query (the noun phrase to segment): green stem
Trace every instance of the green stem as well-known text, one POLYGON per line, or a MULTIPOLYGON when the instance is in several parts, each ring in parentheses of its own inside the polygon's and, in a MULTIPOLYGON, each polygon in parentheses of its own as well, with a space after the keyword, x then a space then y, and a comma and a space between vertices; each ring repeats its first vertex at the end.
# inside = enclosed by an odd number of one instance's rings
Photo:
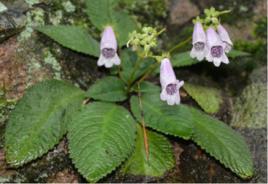
POLYGON ((136 72, 139 68, 140 64, 142 60, 143 59, 139 57, 136 61, 134 68, 131 73, 130 77, 128 81, 128 90, 129 90, 133 81, 134 75, 135 77, 136 72))
POLYGON ((120 64, 117 68, 118 68, 118 71, 119 77, 122 81, 126 82, 122 75, 122 71, 121 73, 122 68, 120 64))
POLYGON ((147 71, 145 73, 137 82, 137 83, 141 83, 143 81, 152 73, 153 73, 158 66, 160 64, 157 62, 155 63, 149 67, 147 71))
POLYGON ((147 133, 145 124, 144 115, 142 102, 141 97, 140 83, 138 83, 138 92, 139 106, 141 114, 141 121, 143 132, 144 143, 144 147, 146 155, 146 159, 148 162, 149 158, 149 147, 147 133))
POLYGON ((169 50, 169 53, 171 53, 178 49, 179 48, 180 48, 186 44, 190 41, 191 41, 192 37, 191 35, 190 37, 189 37, 185 40, 181 42, 180 42, 169 50))
POLYGON ((217 16, 230 13, 232 11, 230 10, 224 10, 226 11, 222 11, 217 14, 217 16))

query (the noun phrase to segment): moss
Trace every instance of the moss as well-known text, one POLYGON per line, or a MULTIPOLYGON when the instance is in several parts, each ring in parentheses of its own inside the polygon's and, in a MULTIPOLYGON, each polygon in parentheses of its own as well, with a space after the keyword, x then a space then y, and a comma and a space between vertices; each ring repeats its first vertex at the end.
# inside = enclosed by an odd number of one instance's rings
POLYGON ((234 107, 233 110, 233 117, 231 123, 232 126, 240 128, 262 128, 266 127, 267 117, 267 113, 266 115, 267 109, 267 93, 266 80, 263 78, 266 78, 266 72, 265 68, 261 68, 256 70, 250 75, 250 78, 251 84, 245 87, 241 94, 235 101, 234 107))
POLYGON ((75 11, 76 9, 74 5, 73 5, 71 1, 64 1, 66 2, 62 2, 62 6, 63 6, 65 11, 69 13, 71 13, 75 11))
POLYGON ((61 22, 63 18, 63 11, 61 10, 56 10, 58 11, 49 14, 49 18, 51 23, 54 25, 59 25, 61 22))
POLYGON ((39 0, 25 0, 26 3, 31 6, 40 2, 39 0))
POLYGON ((166 2, 162 0, 144 0, 140 1, 132 0, 122 0, 120 6, 120 8, 123 8, 130 12, 130 13, 135 15, 137 16, 136 19, 143 24, 154 25, 154 26, 158 25, 158 26, 162 24, 162 20, 167 17, 167 9, 166 2))
POLYGON ((39 26, 41 26, 45 24, 44 17, 45 19, 45 14, 44 10, 40 8, 36 8, 31 11, 27 12, 26 17, 27 15, 27 19, 25 29, 22 31, 18 37, 18 41, 24 41, 30 38, 33 32, 33 28, 39 26))
POLYGON ((235 49, 240 50, 242 50, 246 52, 251 53, 252 57, 255 59, 251 61, 258 65, 261 65, 266 64, 267 58, 267 49, 266 51, 267 45, 267 19, 268 18, 264 17, 256 21, 255 24, 254 32, 252 34, 254 38, 254 40, 253 41, 241 40, 237 40, 235 43, 235 49))
POLYGON ((43 52, 44 52, 44 63, 48 65, 53 69, 54 77, 56 79, 61 79, 61 67, 57 60, 52 54, 48 48, 45 48, 43 52))

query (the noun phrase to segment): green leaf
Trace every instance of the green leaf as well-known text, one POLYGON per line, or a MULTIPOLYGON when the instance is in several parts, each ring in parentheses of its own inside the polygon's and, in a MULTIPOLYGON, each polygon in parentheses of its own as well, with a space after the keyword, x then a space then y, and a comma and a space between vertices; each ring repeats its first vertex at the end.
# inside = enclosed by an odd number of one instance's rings
POLYGON ((113 19, 113 26, 115 30, 116 35, 118 39, 119 45, 122 46, 126 44, 128 42, 129 38, 129 33, 130 33, 137 29, 137 27, 136 23, 131 16, 124 12, 114 12, 112 17, 113 19))
POLYGON ((206 87, 194 84, 186 83, 183 86, 183 87, 186 91, 200 106, 205 112, 210 113, 215 113, 219 111, 220 107, 221 104, 223 100, 222 99, 220 90, 215 88, 210 87, 206 87))
POLYGON ((128 111, 122 107, 113 104, 97 102, 95 102, 86 106, 73 118, 73 122, 68 125, 68 134, 70 153, 71 158, 81 174, 90 182, 95 182, 97 181, 111 172, 123 162, 130 154, 134 148, 135 140, 136 125, 135 122, 128 111))
POLYGON ((87 95, 92 98, 97 100, 101 100, 110 102, 114 102, 123 101, 127 99, 127 94, 125 90, 125 86, 124 82, 120 79, 119 78, 110 76, 111 77, 106 77, 98 80, 96 83, 89 87, 88 92, 87 90, 87 95))
POLYGON ((85 0, 87 8, 86 11, 92 23, 101 31, 103 31, 106 26, 112 26, 115 32, 120 46, 122 46, 126 44, 128 40, 128 36, 130 32, 134 31, 137 27, 136 23, 132 17, 126 13, 122 11, 115 10, 115 8, 118 4, 119 0, 85 0))
MULTIPOLYGON (((158 93, 154 92, 146 92, 147 90, 142 94, 142 102, 144 118, 146 126, 148 126, 164 133, 169 134, 187 139, 191 138, 194 141, 212 156, 218 160, 228 168, 229 168, 238 175, 243 178, 250 178, 253 174, 253 165, 249 150, 243 138, 226 124, 186 105, 170 106, 159 100, 160 88, 158 93)), ((134 96, 131 99, 131 109, 136 118, 140 121, 141 119, 141 115, 138 98, 134 96)))
POLYGON ((88 34, 84 29, 74 26, 69 26, 59 25, 57 26, 46 26, 37 28, 37 30, 45 34, 51 38, 65 47, 69 48, 78 52, 79 52, 97 57, 99 57, 100 52, 99 49, 99 43, 88 34))
POLYGON ((118 4, 119 0, 85 0, 86 6, 86 12, 88 15, 90 20, 98 29, 102 31, 105 27, 105 26, 110 25, 113 21, 113 15, 115 6, 118 4))
MULTIPOLYGON (((150 82, 144 81, 140 84, 140 92, 144 94, 159 94, 160 91, 159 86, 156 85, 150 82)), ((138 85, 135 85, 134 87, 135 91, 138 91, 138 85)))
MULTIPOLYGON (((142 105, 143 109, 144 119, 146 126, 150 127, 156 130, 163 132, 163 133, 181 137, 185 139, 189 139, 192 134, 192 126, 191 122, 193 121, 191 116, 191 112, 184 106, 180 105, 181 106, 169 106, 165 103, 160 100, 160 89, 158 86, 158 93, 154 92, 155 93, 144 93, 141 98, 142 105)), ((138 97, 132 95, 131 100, 131 109, 134 115, 138 121, 141 121, 141 114, 138 97)))
MULTIPOLYGON (((186 52, 184 52, 176 54, 172 56, 171 60, 173 67, 181 67, 190 66, 196 64, 201 63, 201 61, 199 61, 190 57, 190 52, 188 51, 186 52)), ((232 58, 239 57, 249 56, 251 54, 241 51, 235 50, 231 50, 229 54, 228 52, 228 57, 232 58)))
POLYGON ((250 152, 242 136, 237 133, 227 125, 220 121, 202 113, 198 110, 192 109, 192 114, 194 121, 194 133, 192 139, 212 156, 218 160, 228 168, 238 175, 243 178, 248 178, 252 177, 253 173, 253 165, 250 152))
POLYGON ((121 65, 122 69, 121 76, 125 83, 126 82, 131 81, 133 82, 144 74, 150 65, 154 63, 154 61, 150 59, 144 59, 139 61, 137 60, 138 58, 135 52, 132 51, 128 49, 124 49, 121 55, 122 64, 121 65), (137 68, 136 72, 134 72, 135 68, 137 68))
POLYGON ((175 163, 172 146, 166 138, 160 134, 149 130, 147 130, 147 136, 149 148, 149 158, 147 162, 146 154, 144 146, 144 138, 142 128, 143 127, 139 126, 138 127, 135 151, 123 167, 122 172, 124 173, 141 176, 145 176, 158 177, 162 176, 162 175, 173 167, 174 167, 175 163))
POLYGON ((85 96, 83 91, 65 82, 54 80, 48 80, 40 83, 30 88, 16 106, 15 110, 11 112, 10 118, 7 124, 5 135, 5 149, 7 162, 14 166, 19 166, 41 156, 56 145, 66 132, 66 127, 64 123, 68 121, 65 115, 65 113, 69 112, 69 114, 75 110, 69 107, 77 106, 78 103, 82 104, 82 101, 85 96))
POLYGON ((183 53, 179 53, 172 56, 171 60, 173 67, 179 67, 190 66, 196 64, 201 63, 201 62, 197 60, 190 57, 190 52, 181 52, 183 53))
POLYGON ((232 58, 239 57, 243 57, 250 56, 250 54, 246 52, 237 50, 231 50, 228 54, 227 53, 228 57, 232 58))

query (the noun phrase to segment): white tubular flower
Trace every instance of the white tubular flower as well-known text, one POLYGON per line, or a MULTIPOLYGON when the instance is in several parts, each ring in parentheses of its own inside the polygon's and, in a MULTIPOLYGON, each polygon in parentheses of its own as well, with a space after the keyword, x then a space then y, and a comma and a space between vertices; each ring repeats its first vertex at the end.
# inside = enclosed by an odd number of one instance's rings
POLYGON ((161 61, 160 72, 160 81, 162 89, 162 91, 160 95, 160 99, 163 101, 167 101, 167 104, 170 105, 180 104, 180 97, 179 90, 182 85, 183 87, 184 81, 181 81, 177 80, 173 69, 169 59, 166 58, 161 61))
POLYGON ((196 22, 194 28, 193 34, 192 37, 192 41, 193 47, 190 53, 190 55, 192 58, 196 58, 200 61, 204 59, 207 53, 206 38, 206 34, 203 28, 201 23, 200 22, 196 22))
POLYGON ((211 26, 210 28, 208 28, 206 32, 207 38, 208 51, 206 57, 206 58, 209 62, 213 62, 216 67, 218 67, 220 66, 221 62, 227 64, 229 63, 228 57, 226 55, 224 51, 224 44, 221 40, 219 36, 216 32, 211 26))
POLYGON ((109 27, 106 27, 102 34, 101 42, 100 47, 101 53, 99 59, 97 63, 98 66, 103 66, 103 64, 106 68, 110 68, 114 65, 120 65, 121 62, 119 57, 117 53, 117 43, 114 31, 113 31, 112 27, 108 26, 109 27))
POLYGON ((225 28, 222 25, 218 25, 217 29, 218 35, 219 33, 220 38, 223 42, 225 44, 225 48, 224 49, 226 53, 230 52, 233 46, 233 44, 230 38, 228 33, 225 28))

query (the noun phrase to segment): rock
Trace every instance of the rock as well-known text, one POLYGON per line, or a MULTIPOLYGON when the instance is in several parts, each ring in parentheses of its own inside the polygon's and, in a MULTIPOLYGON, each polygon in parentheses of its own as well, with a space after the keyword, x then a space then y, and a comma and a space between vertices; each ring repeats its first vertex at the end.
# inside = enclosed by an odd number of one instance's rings
POLYGON ((179 26, 180 26, 186 23, 192 19, 200 14, 200 12, 196 5, 190 2, 192 1, 188 0, 173 0, 170 4, 170 24, 175 24, 179 26))
POLYGON ((251 80, 249 85, 245 87, 240 96, 235 99, 233 110, 233 117, 231 122, 231 126, 238 128, 264 128, 266 127, 267 119, 267 99, 266 72, 266 67, 264 67, 253 71, 249 78, 251 80))
POLYGON ((251 182, 266 183, 267 181, 267 77, 267 70, 266 66, 259 68, 254 70, 249 77, 249 84, 244 89, 241 94, 234 101, 234 107, 232 110, 232 117, 231 125, 240 131, 245 138, 249 146, 252 156, 254 162, 255 170, 255 174, 251 181, 251 182))
POLYGON ((16 50, 18 49, 18 45, 15 39, 13 38, 6 42, 1 45, 0 46, 0 88, 4 90, 6 99, 9 99, 16 100, 22 97, 24 91, 27 85, 27 67, 25 63, 16 58, 16 50))
MULTIPOLYGON (((19 0, 18 1, 11 3, 6 2, 6 5, 7 7, 5 11, 0 12, 0 43, 10 37, 16 34, 22 30, 26 23, 26 17, 24 14, 24 12, 29 8, 25 5, 27 4, 23 1, 19 0)), ((0 5, 1 7, 1 3, 0 5)))
POLYGON ((41 183, 51 182, 60 183, 77 183, 82 181, 67 155, 66 140, 63 140, 55 149, 49 152, 42 157, 21 167, 17 169, 13 169, 5 162, 5 158, 4 153, 2 148, 0 151, 0 182, 10 182, 15 183, 19 182, 19 183, 23 182, 34 183, 36 182, 41 183))

